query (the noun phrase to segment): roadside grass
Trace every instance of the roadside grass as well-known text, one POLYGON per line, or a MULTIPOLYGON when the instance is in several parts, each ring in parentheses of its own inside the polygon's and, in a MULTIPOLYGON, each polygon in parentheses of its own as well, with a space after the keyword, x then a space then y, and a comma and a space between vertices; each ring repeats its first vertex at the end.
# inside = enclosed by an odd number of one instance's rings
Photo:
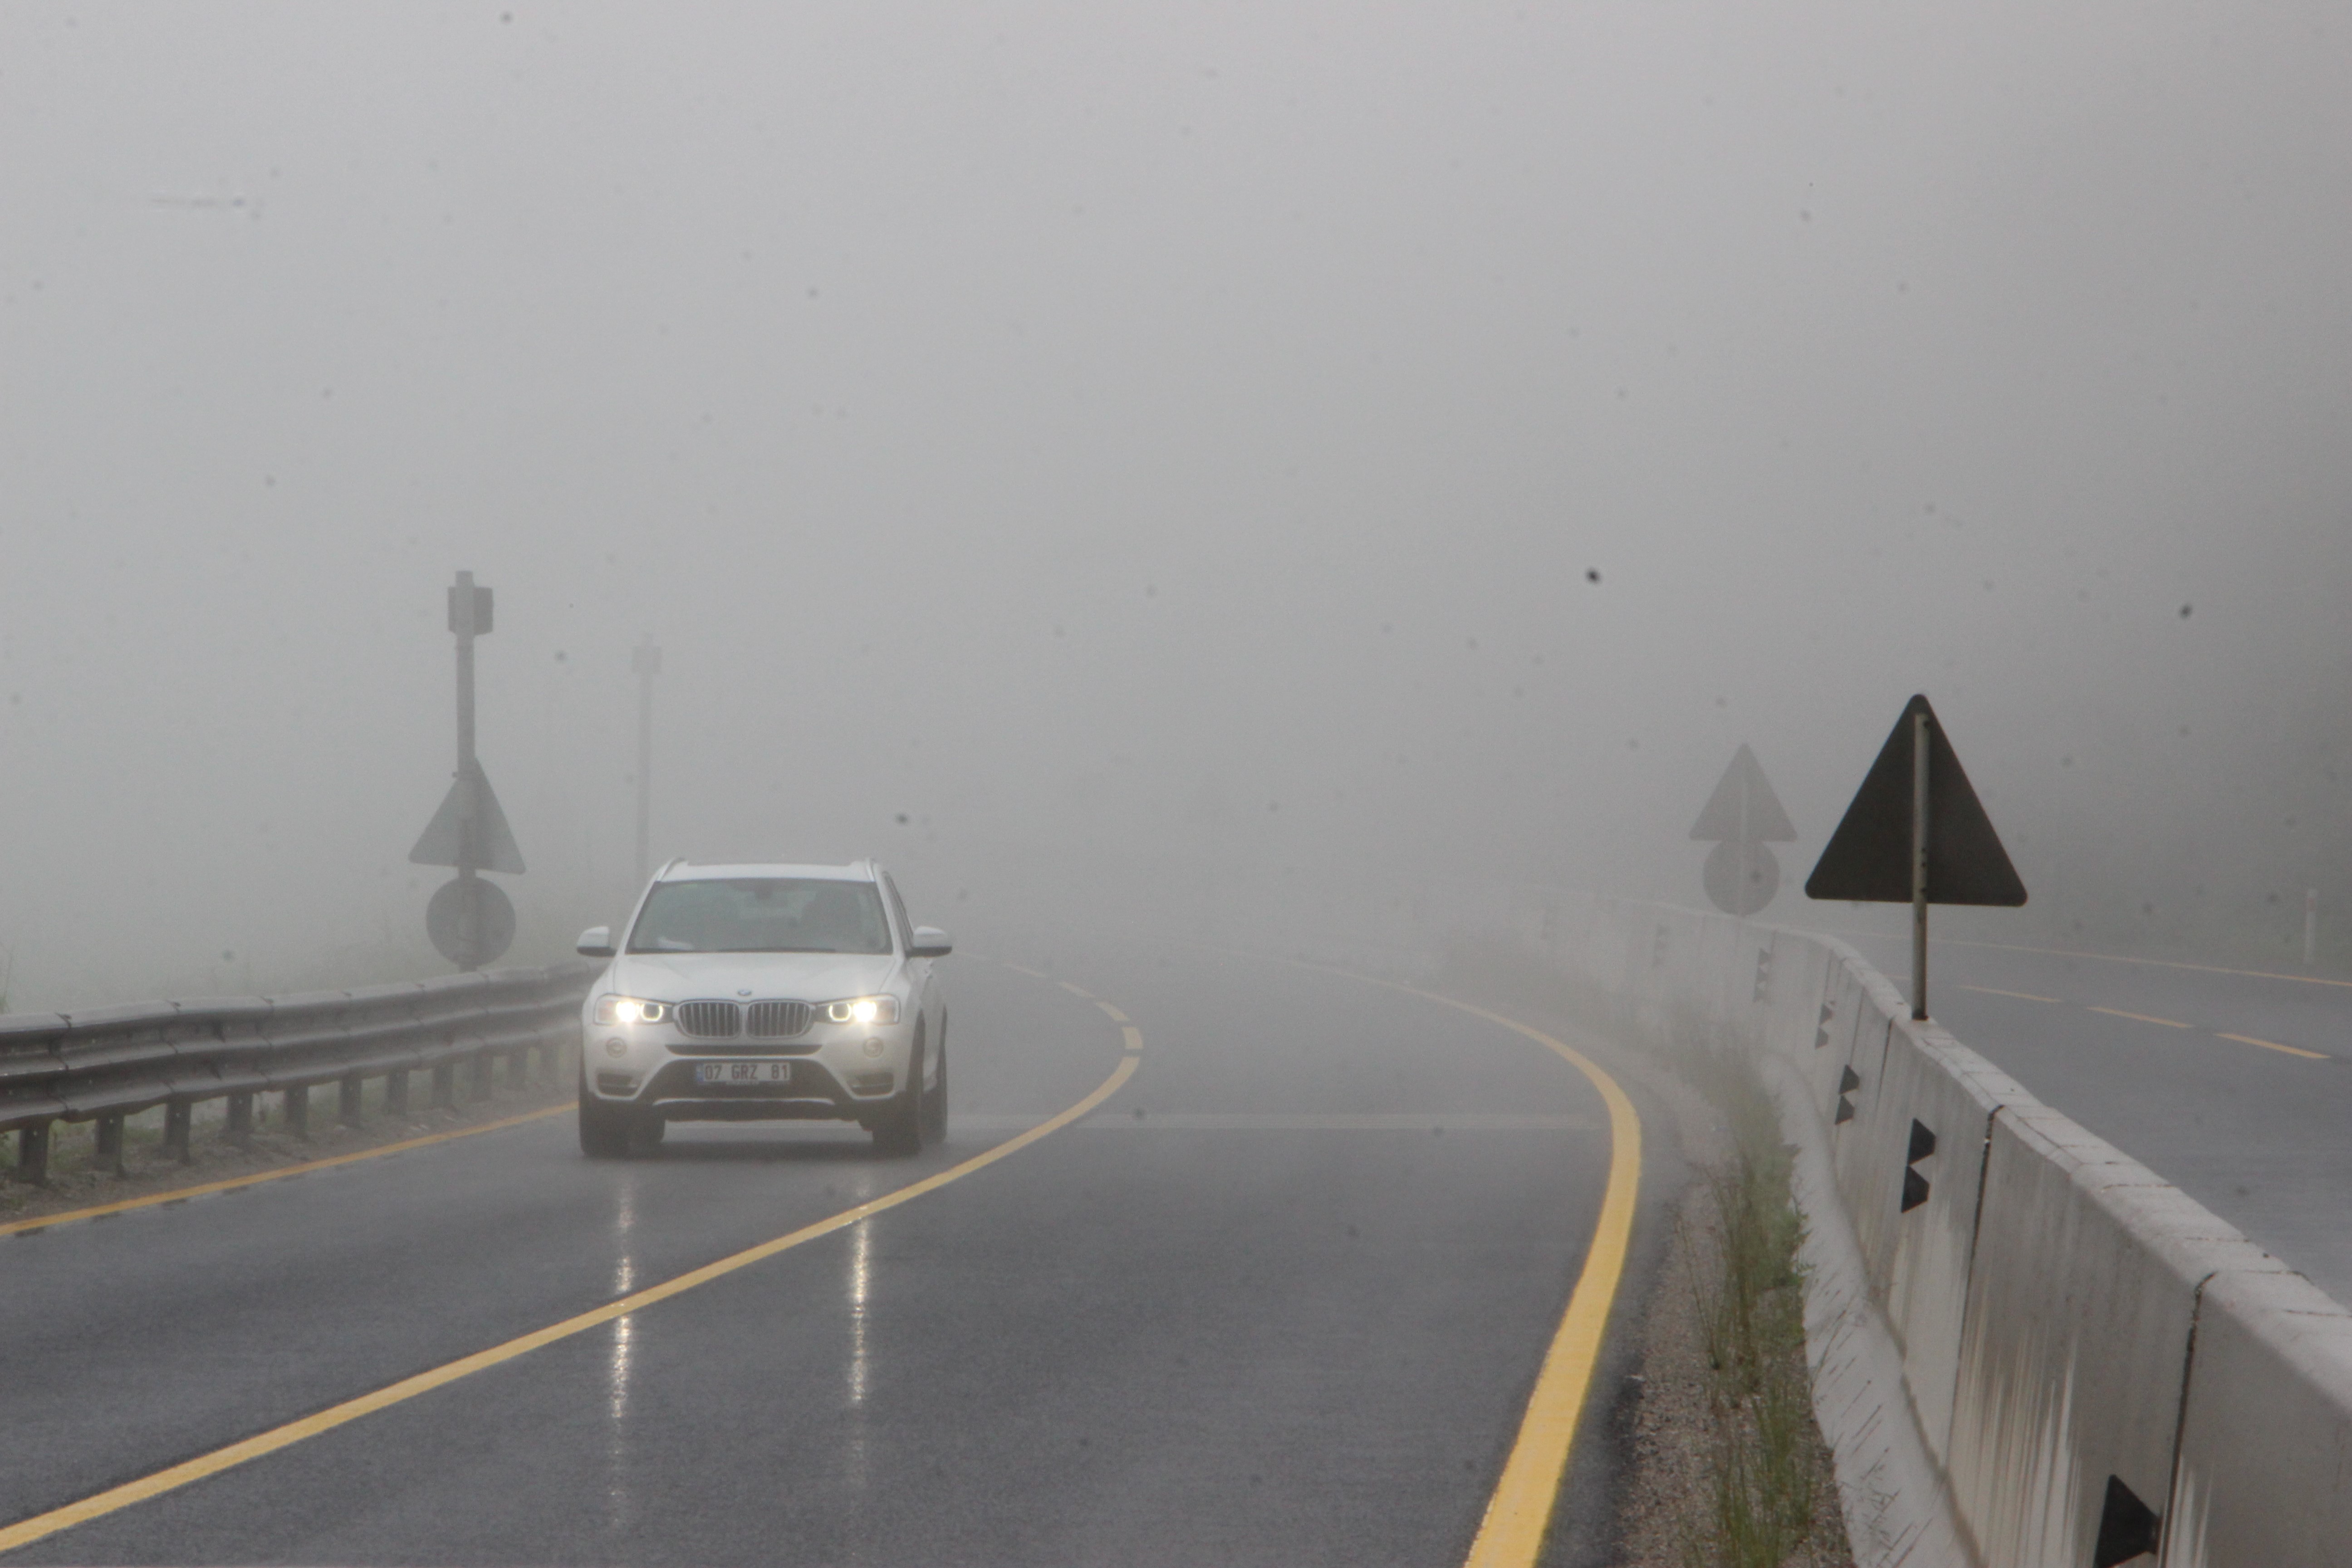
POLYGON ((1790 1192, 1790 1160, 1768 1097, 1748 1064, 1725 1051, 1696 1053, 1688 1075, 1727 1117, 1731 1146, 1729 1155, 1702 1173, 1712 1223, 1700 1234, 1678 1219, 1678 1240, 1703 1264, 1694 1271, 1696 1303, 1711 1381, 1710 1414, 1715 1429, 1706 1453, 1706 1479, 1700 1518, 1689 1526, 1684 1551, 1690 1568, 1778 1568, 1809 1542, 1817 1522, 1818 1471, 1803 1322, 1803 1276, 1797 1257, 1803 1228, 1790 1192))
POLYGON ((1653 1458, 1662 1516, 1657 1536, 1643 1536, 1642 1568, 1852 1568, 1832 1467, 1815 1423, 1803 1328, 1804 1278, 1797 1258, 1804 1231, 1790 1192, 1791 1152, 1782 1143, 1775 1108, 1753 1066, 1740 1052, 1710 1040, 1705 1025, 1693 1017, 1641 1018, 1607 995, 1566 982, 1538 954, 1505 943, 1465 940, 1448 944, 1436 975, 1441 988, 1579 1024, 1636 1048, 1707 1105, 1719 1125, 1694 1201, 1677 1205, 1674 1278, 1688 1278, 1688 1308, 1669 1308, 1664 1316, 1690 1319, 1690 1345, 1648 1369, 1689 1392, 1688 1400, 1657 1406, 1678 1411, 1670 1442, 1677 1458, 1653 1458))

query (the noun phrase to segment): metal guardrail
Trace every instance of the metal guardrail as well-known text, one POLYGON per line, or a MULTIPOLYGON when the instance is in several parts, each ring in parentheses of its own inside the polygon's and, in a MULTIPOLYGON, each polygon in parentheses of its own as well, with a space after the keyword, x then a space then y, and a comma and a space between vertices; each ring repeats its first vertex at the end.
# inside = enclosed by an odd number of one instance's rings
POLYGON ((281 1093, 289 1131, 307 1133, 310 1089, 331 1082, 340 1087, 339 1121, 358 1124, 365 1079, 384 1078, 388 1112, 406 1111, 410 1073, 430 1072, 432 1105, 455 1105, 460 1067, 470 1064, 473 1093, 487 1096, 502 1058, 513 1082, 526 1081, 534 1050, 550 1078, 570 1067, 579 1041, 578 1009, 598 969, 576 963, 461 974, 425 981, 275 997, 230 997, 136 1004, 76 1013, 0 1015, 0 1131, 18 1133, 17 1180, 46 1183, 54 1123, 94 1121, 99 1164, 121 1170, 124 1118, 163 1106, 166 1152, 188 1162, 194 1106, 212 1100, 226 1100, 226 1134, 236 1141, 250 1135, 257 1095, 281 1093))

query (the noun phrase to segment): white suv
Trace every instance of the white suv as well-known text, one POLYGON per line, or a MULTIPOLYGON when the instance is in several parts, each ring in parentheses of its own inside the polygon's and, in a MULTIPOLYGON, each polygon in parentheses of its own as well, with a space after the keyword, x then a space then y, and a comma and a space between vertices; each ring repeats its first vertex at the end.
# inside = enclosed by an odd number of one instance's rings
POLYGON ((617 1158, 657 1143, 668 1121, 853 1120, 869 1131, 879 1152, 908 1156, 946 1134, 946 1012, 931 962, 952 951, 945 931, 910 925, 892 879, 870 860, 842 867, 747 864, 700 866, 673 861, 651 880, 618 944, 606 926, 583 932, 578 952, 612 960, 584 1005, 578 1131, 584 1154, 617 1158))

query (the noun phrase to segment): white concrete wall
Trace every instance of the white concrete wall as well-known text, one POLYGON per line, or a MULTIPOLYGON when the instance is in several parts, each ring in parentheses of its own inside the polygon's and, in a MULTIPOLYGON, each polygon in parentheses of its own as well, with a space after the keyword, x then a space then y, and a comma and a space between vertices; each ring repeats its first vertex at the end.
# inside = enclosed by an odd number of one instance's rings
MULTIPOLYGON (((1525 889, 1458 889, 1421 900, 1427 941, 1474 934, 1538 954, 1639 1033, 1703 1036, 1759 1056, 1797 1099, 1797 1142, 1821 1150, 1832 1197, 1814 1193, 1809 1221, 1853 1238, 1821 1257, 1855 1278, 1812 1281, 1823 1302, 1808 1315, 1841 1342, 1813 1347, 1823 1428, 1906 1415, 1933 1476, 1910 1480, 1948 1497, 1960 1525, 1952 1543, 1890 1540, 1882 1561, 1973 1561, 2003 1568, 2092 1568, 2104 1518, 2128 1516, 2118 1487, 2159 1516, 2162 1564, 2352 1565, 2352 1314, 2153 1173, 2051 1109, 1933 1023, 1915 1023, 1895 986, 1839 942, 1710 914, 1525 889), (1882 1324, 1900 1367, 1902 1409, 1879 1405, 1852 1329, 1882 1324), (1933 1134, 1933 1151, 1913 1163, 1916 1128, 1933 1134)), ((1869 1511, 1855 1488, 1889 1485, 1885 1465, 1841 1487, 1869 1511)), ((1919 1534, 1903 1510, 1880 1508, 1887 1532, 1919 1534)))

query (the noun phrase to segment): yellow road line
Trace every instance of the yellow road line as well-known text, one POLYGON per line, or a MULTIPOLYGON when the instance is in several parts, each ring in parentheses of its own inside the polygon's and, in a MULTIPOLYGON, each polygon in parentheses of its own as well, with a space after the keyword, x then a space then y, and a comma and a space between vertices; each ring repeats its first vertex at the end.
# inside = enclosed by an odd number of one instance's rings
POLYGON ((1122 1034, 1126 1050, 1131 1052, 1140 1052, 1142 1048, 1142 1037, 1139 1029, 1130 1024, 1122 1026, 1122 1034))
POLYGON ((2092 1005, 2087 1010, 2117 1017, 2175 1028, 2184 1029, 2191 1026, 2184 1022, 2124 1011, 2118 1009, 2092 1005))
POLYGON ((1058 983, 1063 989, 1083 999, 1095 1000, 1091 994, 1071 982, 1065 980, 1058 983))
POLYGON ((1636 1210, 1641 1168, 1641 1123, 1633 1103, 1611 1075, 1570 1046, 1515 1019, 1441 994, 1329 966, 1286 959, 1279 962, 1368 982, 1463 1011, 1524 1036, 1548 1047, 1578 1069, 1601 1096, 1609 1110, 1612 1144, 1609 1177, 1586 1259, 1547 1353, 1514 1444, 1465 1561, 1465 1568, 1531 1568, 1540 1552, 1624 1269, 1636 1210))
POLYGON ((0 1236, 37 1230, 153 1205, 180 1202, 194 1197, 278 1180, 504 1129, 574 1110, 573 1104, 566 1103, 457 1130, 415 1138, 347 1154, 330 1157, 252 1174, 177 1188, 40 1217, 0 1224, 0 1236))
POLYGON ((1089 1114, 1115 1093, 1138 1069, 1139 1058, 1128 1055, 1096 1089, 1067 1110, 954 1166, 875 1199, 587 1311, 218 1449, 0 1529, 0 1552, 8 1552, 260 1458, 697 1288, 789 1249, 845 1228, 975 1173, 1089 1114))
POLYGON ((2222 1039, 2241 1043, 2309 1059, 2322 1060, 2330 1059, 2327 1054, 2242 1035, 2222 1033, 2217 1037, 2222 1039))
POLYGON ((1003 966, 1015 972, 1042 980, 1049 978, 1045 973, 1021 964, 1006 961, 1003 966))
POLYGON ((1958 984, 1956 988, 1967 991, 2034 1002, 2053 1004, 2058 1003, 2061 999, 1983 986, 1958 984))
POLYGON ((1609 1109, 1612 1142, 1610 1174, 1587 1258, 1547 1354, 1514 1445, 1466 1560, 1467 1568, 1526 1568, 1538 1559, 1563 1478, 1626 1260, 1634 1217, 1641 1168, 1641 1126, 1633 1105, 1610 1075, 1566 1044, 1515 1020, 1433 994, 1418 993, 1510 1028, 1552 1049, 1581 1072, 1601 1095, 1609 1109))
POLYGON ((1108 1003, 1097 999, 1097 1005, 1114 1021, 1122 1025, 1128 1024, 1130 1020, 1121 1010, 1108 1003))

